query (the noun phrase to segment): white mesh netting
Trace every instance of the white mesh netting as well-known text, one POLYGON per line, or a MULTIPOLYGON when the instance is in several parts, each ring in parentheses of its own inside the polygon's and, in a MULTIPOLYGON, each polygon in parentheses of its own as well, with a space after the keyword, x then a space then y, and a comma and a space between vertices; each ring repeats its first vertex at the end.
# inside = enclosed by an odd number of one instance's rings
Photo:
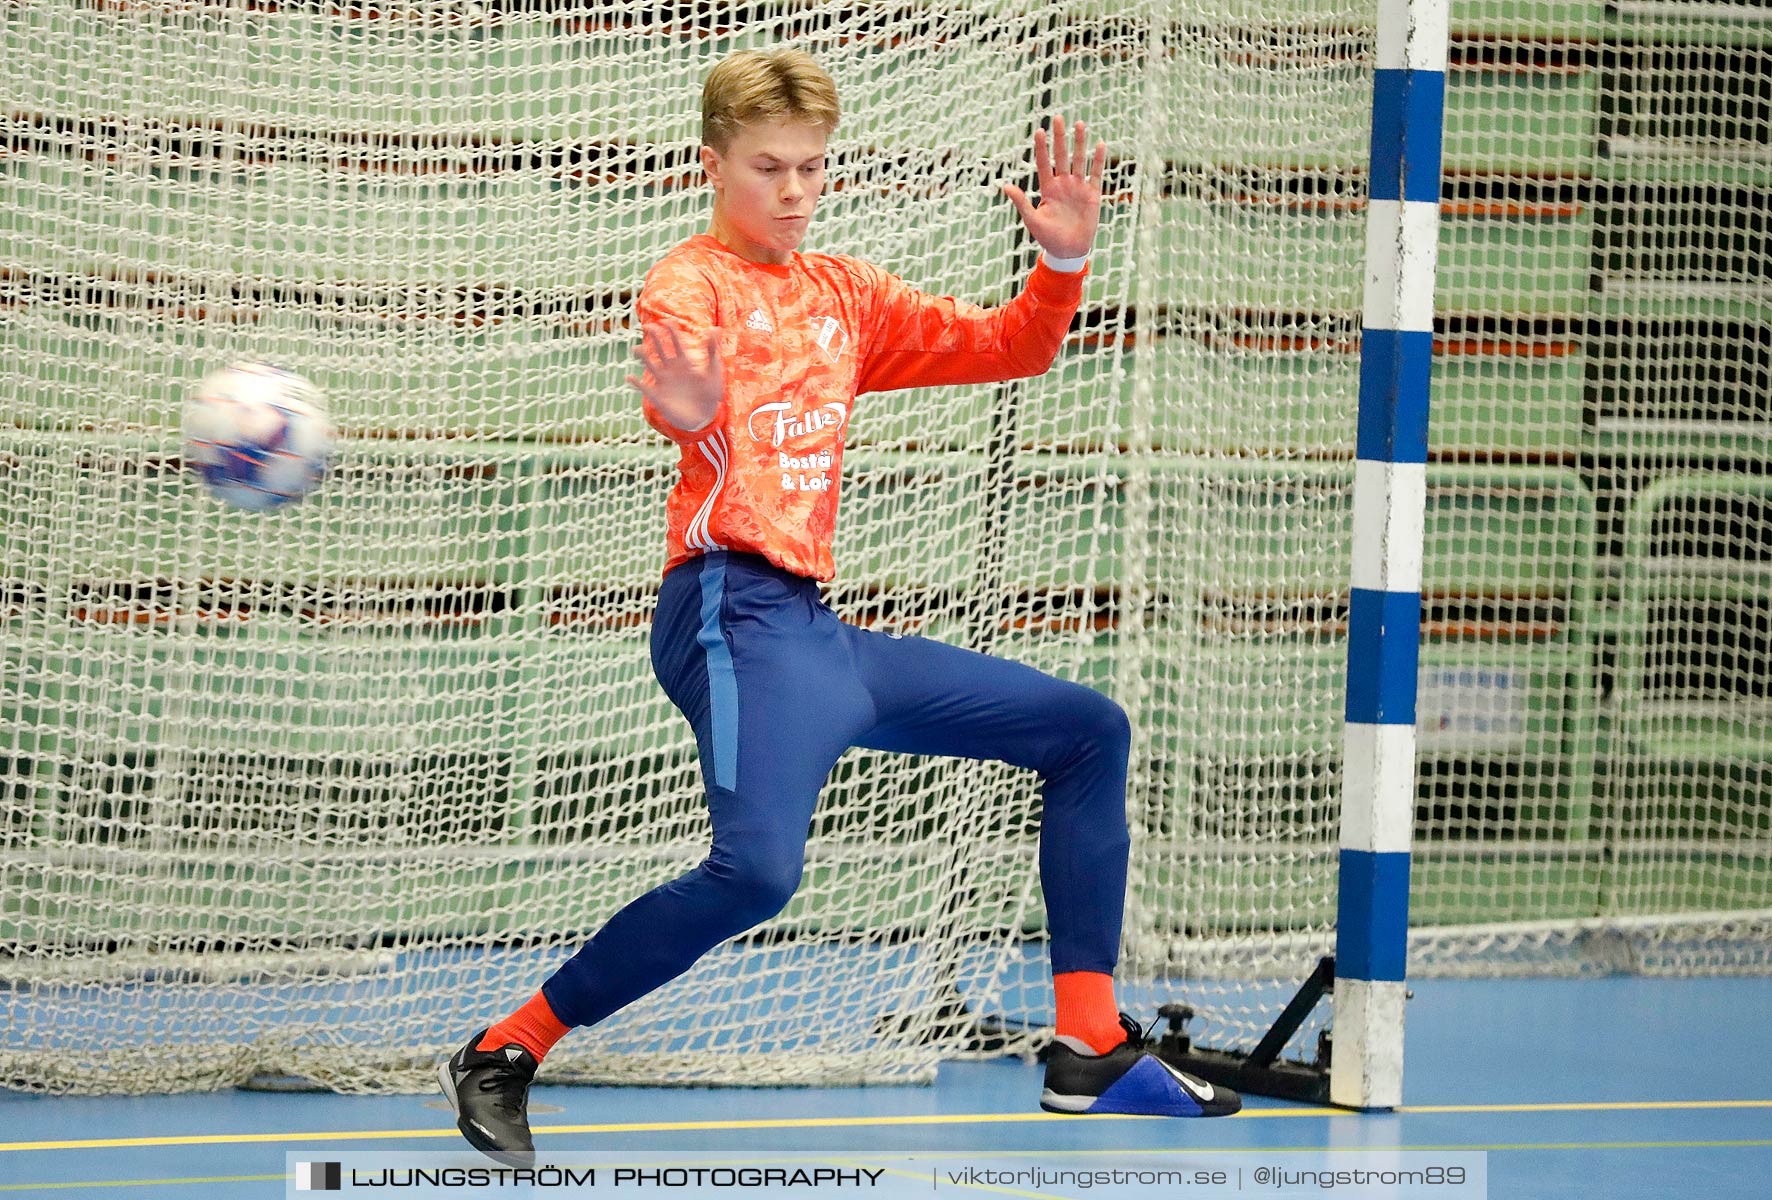
POLYGON ((1758 7, 1658 2, 1526 4, 1473 0, 1454 4, 1443 179, 1432 471, 1466 463, 1478 491, 1457 506, 1482 519, 1449 545, 1430 490, 1428 577, 1430 624, 1424 650, 1412 953, 1418 971, 1767 971, 1772 880, 1772 726, 1765 700, 1772 677, 1772 608, 1767 467, 1772 436, 1772 292, 1768 292, 1766 218, 1772 196, 1772 30, 1758 7))
MULTIPOLYGON (((6 6, 0 101, 0 508, 5 514, 0 672, 0 1084, 48 1090, 168 1090, 291 1072, 342 1090, 424 1087, 433 1057, 519 999, 621 902, 697 862, 706 838, 690 734, 651 679, 646 643, 672 459, 626 389, 632 296, 651 261, 707 220, 694 160, 700 77, 727 50, 793 41, 836 75, 847 109, 810 247, 862 254, 927 289, 992 303, 1009 295, 1031 260, 997 182, 1022 176, 1037 115, 1082 117, 1111 144, 1110 197, 1079 329, 1051 374, 1025 384, 868 397, 850 429, 833 605, 844 614, 1020 658, 1116 695, 1135 719, 1125 1000, 1194 1004, 1202 1043, 1247 1047, 1332 940, 1373 16, 1321 1, 622 4, 572 0, 359 4, 68 1, 6 6), (344 435, 340 466, 316 497, 270 517, 226 511, 177 468, 179 400, 204 371, 243 355, 279 360, 319 384, 344 435)), ((1639 969, 1732 970, 1767 961, 1766 517, 1765 69, 1755 28, 1494 0, 1455 8, 1428 532, 1415 932, 1424 969, 1591 969, 1647 938, 1639 969), (1618 49, 1642 27, 1684 49, 1618 49)), ((819 1083, 923 1079, 971 1036, 944 1007, 1040 1017, 1047 1011, 1032 778, 1004 767, 857 754, 839 764, 814 825, 803 889, 783 916, 549 1057, 557 1076, 623 1082, 819 1083)))

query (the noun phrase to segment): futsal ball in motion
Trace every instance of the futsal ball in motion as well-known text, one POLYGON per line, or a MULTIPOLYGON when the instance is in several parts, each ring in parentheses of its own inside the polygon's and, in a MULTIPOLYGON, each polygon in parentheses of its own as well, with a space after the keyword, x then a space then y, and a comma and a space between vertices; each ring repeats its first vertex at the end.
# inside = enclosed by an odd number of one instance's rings
POLYGON ((319 485, 331 460, 336 433, 317 389, 300 375, 262 362, 240 362, 211 373, 199 383, 186 402, 183 419, 184 462, 199 475, 212 495, 236 507, 253 511, 272 509, 300 499, 319 485))

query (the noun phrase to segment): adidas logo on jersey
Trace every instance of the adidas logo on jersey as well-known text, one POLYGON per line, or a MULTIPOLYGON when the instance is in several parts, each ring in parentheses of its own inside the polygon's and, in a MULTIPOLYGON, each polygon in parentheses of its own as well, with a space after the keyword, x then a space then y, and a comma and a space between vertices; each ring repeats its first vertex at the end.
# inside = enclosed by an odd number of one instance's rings
POLYGON ((775 328, 771 319, 761 308, 752 310, 746 320, 746 327, 764 333, 775 333, 775 328))

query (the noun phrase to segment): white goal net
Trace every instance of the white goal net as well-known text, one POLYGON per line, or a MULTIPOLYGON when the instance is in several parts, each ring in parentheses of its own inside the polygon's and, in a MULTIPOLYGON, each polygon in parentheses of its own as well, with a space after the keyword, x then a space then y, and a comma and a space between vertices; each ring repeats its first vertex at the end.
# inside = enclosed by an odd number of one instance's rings
MULTIPOLYGON (((701 76, 728 50, 793 43, 837 78, 846 109, 809 247, 865 256, 922 288, 992 304, 1012 295, 1032 258, 998 183, 1024 179, 1038 117, 1082 118, 1110 145, 1109 200, 1078 327, 1053 371, 1033 382, 866 397, 850 427, 832 603, 844 616, 1017 658, 1113 694, 1133 716, 1132 857, 1122 996, 1141 1015, 1184 1000, 1202 1043, 1247 1048, 1333 940, 1373 11, 1317 0, 763 2, 47 0, 0 10, 0 1084, 38 1090, 177 1091, 289 1074, 348 1091, 424 1088, 434 1058, 519 1001, 619 905, 698 862, 708 839, 691 733, 652 680, 646 647, 674 455, 645 425, 629 388, 632 298, 651 262, 707 221, 695 155, 701 76), (222 508, 177 463, 180 401, 204 372, 244 356, 284 363, 319 385, 343 434, 338 468, 311 499, 269 516, 222 508)), ((1414 909, 1425 970, 1767 967, 1767 514, 1766 59, 1764 24, 1485 0, 1455 7, 1428 529, 1414 909)), ((838 765, 813 824, 803 887, 783 915, 549 1056, 553 1077, 613 1082, 848 1083, 926 1080, 945 1054, 1029 1048, 1049 1011, 1032 776, 1003 766, 855 753, 838 765)))

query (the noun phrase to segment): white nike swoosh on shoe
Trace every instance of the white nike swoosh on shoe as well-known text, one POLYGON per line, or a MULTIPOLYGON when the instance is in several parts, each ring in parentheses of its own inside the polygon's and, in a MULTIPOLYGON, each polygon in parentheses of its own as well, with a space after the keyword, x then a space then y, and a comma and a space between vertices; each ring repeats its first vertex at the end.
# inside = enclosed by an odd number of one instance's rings
POLYGON ((1191 1078, 1159 1057, 1157 1060, 1169 1074, 1175 1078, 1189 1094, 1198 1100, 1209 1102, 1215 1097, 1214 1087, 1209 1083, 1191 1078))

